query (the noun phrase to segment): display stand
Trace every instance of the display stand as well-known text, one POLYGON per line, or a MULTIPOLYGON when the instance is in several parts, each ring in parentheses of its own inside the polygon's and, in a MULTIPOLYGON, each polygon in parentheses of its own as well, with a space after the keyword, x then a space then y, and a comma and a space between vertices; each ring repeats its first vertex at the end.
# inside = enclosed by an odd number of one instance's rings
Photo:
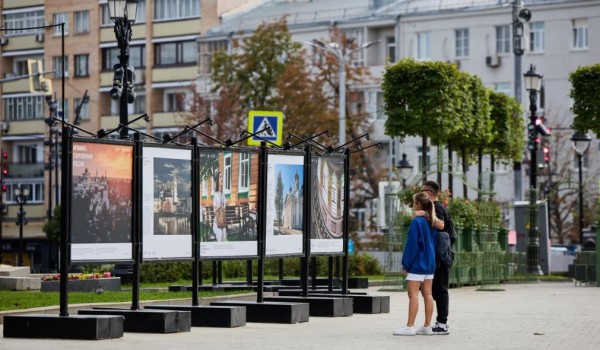
MULTIPOLYGON (((70 161, 71 163, 71 154, 72 130, 66 121, 55 119, 62 122, 62 176, 61 199, 63 204, 61 214, 61 238, 60 247, 63 254, 60 255, 60 310, 58 315, 46 314, 11 315, 4 316, 3 334, 4 338, 45 338, 94 340, 119 338, 123 336, 124 328, 124 317, 119 315, 90 316, 68 315, 68 294, 67 287, 68 275, 69 221, 70 187, 72 183, 70 161)), ((89 132, 71 125, 73 127, 91 135, 89 132)))
MULTIPOLYGON (((175 310, 191 312, 191 325, 195 327, 219 327, 230 328, 246 326, 246 308, 242 306, 216 306, 200 305, 198 292, 201 278, 200 245, 198 238, 200 215, 200 201, 198 196, 192 196, 192 220, 191 224, 193 261, 192 272, 192 285, 189 289, 192 293, 192 305, 156 305, 146 306, 146 309, 175 310)), ((199 188, 200 183, 198 141, 194 136, 192 139, 192 164, 191 173, 192 179, 191 183, 192 193, 199 193, 199 188)), ((210 118, 192 127, 186 127, 183 131, 192 130, 204 123, 213 124, 210 118)), ((177 137, 184 133, 183 132, 173 137, 166 137, 163 142, 170 142, 177 137)))
MULTIPOLYGON (((140 273, 142 258, 142 161, 143 154, 142 147, 141 132, 136 131, 134 135, 132 205, 133 264, 132 299, 131 309, 97 307, 87 310, 79 310, 78 315, 119 315, 124 317, 124 332, 159 333, 189 332, 191 328, 191 312, 172 310, 144 309, 140 308, 139 297, 140 273)), ((149 121, 148 115, 144 115, 133 120, 128 123, 108 132, 102 131, 98 132, 98 137, 103 138, 123 128, 128 128, 128 125, 142 118, 146 121, 149 121)), ((149 135, 144 135, 155 138, 149 135)))
MULTIPOLYGON (((309 304, 309 315, 320 317, 344 317, 353 315, 353 307, 351 298, 332 296, 317 296, 309 294, 307 289, 306 292, 299 295, 283 295, 279 292, 277 296, 265 298, 266 301, 281 302, 300 302, 309 304)), ((308 143, 305 147, 304 174, 304 191, 303 196, 304 200, 303 211, 303 228, 304 232, 303 243, 303 248, 304 254, 301 260, 301 275, 305 277, 304 280, 307 281, 306 272, 309 268, 305 265, 310 255, 310 227, 312 220, 312 215, 310 201, 312 194, 311 186, 307 185, 312 181, 311 177, 312 161, 312 145, 314 142, 314 138, 324 134, 322 133, 309 138, 302 138, 300 143, 293 145, 287 145, 287 148, 297 147, 301 144, 308 143)))
POLYGON ((267 301, 264 297, 264 271, 266 227, 267 193, 267 180, 268 150, 266 146, 266 142, 262 140, 259 158, 259 183, 258 210, 257 233, 259 254, 258 267, 257 296, 257 301, 250 301, 238 300, 214 302, 210 305, 221 306, 242 306, 246 307, 246 312, 247 322, 270 323, 282 323, 293 324, 309 321, 309 304, 287 301, 267 301))

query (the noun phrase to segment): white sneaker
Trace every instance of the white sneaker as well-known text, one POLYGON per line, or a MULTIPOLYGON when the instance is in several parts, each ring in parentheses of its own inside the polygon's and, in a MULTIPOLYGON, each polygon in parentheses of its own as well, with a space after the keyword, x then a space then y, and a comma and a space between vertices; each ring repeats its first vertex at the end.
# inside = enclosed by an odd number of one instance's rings
POLYGON ((426 326, 428 327, 422 326, 416 332, 417 335, 432 335, 434 334, 431 326, 426 326))
POLYGON ((393 335, 404 336, 412 336, 416 335, 415 325, 411 327, 405 326, 402 327, 393 331, 393 335))

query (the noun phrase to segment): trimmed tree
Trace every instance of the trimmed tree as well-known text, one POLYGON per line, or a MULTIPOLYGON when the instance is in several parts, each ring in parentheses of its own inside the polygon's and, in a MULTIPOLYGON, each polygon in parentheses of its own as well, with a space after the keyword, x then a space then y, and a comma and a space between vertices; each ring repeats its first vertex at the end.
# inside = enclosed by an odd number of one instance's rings
POLYGON ((569 78, 572 85, 570 96, 573 100, 572 112, 575 116, 571 127, 578 131, 585 132, 591 129, 596 135, 600 137, 600 63, 595 65, 578 67, 576 71, 570 73, 569 78))

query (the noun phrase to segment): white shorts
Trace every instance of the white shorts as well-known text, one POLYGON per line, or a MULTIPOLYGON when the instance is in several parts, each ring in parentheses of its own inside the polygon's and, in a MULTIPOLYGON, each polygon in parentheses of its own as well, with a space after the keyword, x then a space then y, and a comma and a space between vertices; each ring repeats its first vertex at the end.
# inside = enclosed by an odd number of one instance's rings
POLYGON ((408 273, 405 279, 405 280, 410 281, 417 281, 422 282, 426 280, 431 280, 435 277, 434 276, 433 274, 427 275, 418 274, 408 273))

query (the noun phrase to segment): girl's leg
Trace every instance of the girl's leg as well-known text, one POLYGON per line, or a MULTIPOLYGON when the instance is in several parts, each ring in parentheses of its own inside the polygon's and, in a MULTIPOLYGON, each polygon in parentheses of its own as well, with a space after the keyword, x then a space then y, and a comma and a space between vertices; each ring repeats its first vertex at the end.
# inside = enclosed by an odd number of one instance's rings
POLYGON ((414 326, 414 324, 418 310, 419 305, 418 296, 420 286, 422 282, 418 281, 408 281, 408 292, 409 302, 408 317, 407 326, 410 327, 414 326))
POLYGON ((425 307, 425 320, 424 325, 425 327, 430 326, 434 307, 434 301, 432 295, 432 285, 433 279, 426 279, 423 283, 421 290, 423 296, 425 307))

